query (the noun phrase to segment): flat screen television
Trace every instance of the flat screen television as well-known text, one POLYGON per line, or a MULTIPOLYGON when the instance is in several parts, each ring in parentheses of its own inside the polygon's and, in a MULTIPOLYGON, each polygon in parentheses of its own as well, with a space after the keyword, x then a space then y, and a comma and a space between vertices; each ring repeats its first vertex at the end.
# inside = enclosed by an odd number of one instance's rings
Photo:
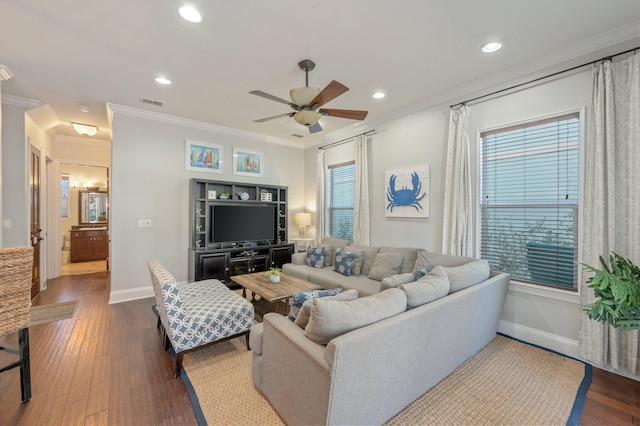
POLYGON ((211 238, 211 242, 218 243, 249 242, 269 241, 271 243, 277 241, 277 206, 272 204, 233 204, 218 205, 212 206, 210 228, 212 233, 211 238))

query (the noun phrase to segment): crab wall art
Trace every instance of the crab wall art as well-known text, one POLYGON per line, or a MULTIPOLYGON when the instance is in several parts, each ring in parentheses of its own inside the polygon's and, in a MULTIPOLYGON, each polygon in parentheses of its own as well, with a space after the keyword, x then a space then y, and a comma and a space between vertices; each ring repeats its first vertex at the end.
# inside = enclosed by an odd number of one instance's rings
POLYGON ((385 172, 386 189, 385 194, 385 217, 407 217, 424 218, 429 217, 430 203, 430 166, 420 166, 411 168, 394 170, 385 172))

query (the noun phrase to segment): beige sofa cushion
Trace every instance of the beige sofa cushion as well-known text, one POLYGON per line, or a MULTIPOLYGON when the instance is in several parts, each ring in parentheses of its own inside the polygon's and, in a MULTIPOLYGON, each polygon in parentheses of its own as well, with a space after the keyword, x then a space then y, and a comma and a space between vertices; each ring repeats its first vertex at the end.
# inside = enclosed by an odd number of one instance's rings
POLYGON ((428 251, 429 250, 419 249, 416 254, 416 259, 413 267, 413 271, 417 270, 422 265, 427 265, 427 270, 430 271, 434 266, 439 265, 447 267, 453 267, 462 265, 471 261, 478 260, 471 257, 447 255, 428 251))
POLYGON ((361 250, 364 250, 365 254, 364 255, 364 259, 361 272, 361 275, 368 275, 376 255, 379 251, 379 247, 375 246, 366 246, 354 244, 351 244, 350 247, 354 247, 361 250))
POLYGON ((405 273, 412 272, 415 264, 418 248, 396 247, 381 246, 379 252, 380 253, 387 253, 389 252, 402 254, 403 260, 399 273, 405 273))
MULTIPOLYGON (((299 311, 294 322, 295 324, 304 329, 307 325, 310 317, 310 313, 311 305, 314 299, 312 298, 305 301, 299 311)), ((326 296, 326 298, 330 298, 336 300, 341 300, 345 301, 357 299, 358 295, 358 291, 354 289, 352 289, 341 292, 334 296, 326 296)))
POLYGON ((405 311, 407 303, 405 292, 399 289, 389 289, 377 294, 348 301, 340 301, 327 298, 314 299, 311 306, 309 323, 305 329, 305 335, 311 340, 321 344, 326 344, 334 338, 351 331, 393 316, 405 311))
POLYGON ((490 270, 487 260, 475 260, 459 266, 451 267, 444 267, 444 270, 450 282, 450 288, 449 292, 452 293, 477 284, 489 278, 490 270))
POLYGON ((382 291, 389 288, 395 288, 400 286, 400 285, 409 283, 415 281, 414 274, 412 273, 407 273, 403 274, 399 274, 384 278, 381 281, 380 289, 382 291))
POLYGON ((369 273, 368 278, 380 281, 384 278, 393 276, 400 273, 404 258, 402 253, 394 252, 384 252, 380 251, 376 256, 369 273))
POLYGON ((409 283, 400 285, 399 288, 406 292, 407 300, 407 308, 410 309, 420 306, 445 296, 449 293, 450 286, 448 278, 442 266, 437 265, 428 274, 416 281, 409 283))

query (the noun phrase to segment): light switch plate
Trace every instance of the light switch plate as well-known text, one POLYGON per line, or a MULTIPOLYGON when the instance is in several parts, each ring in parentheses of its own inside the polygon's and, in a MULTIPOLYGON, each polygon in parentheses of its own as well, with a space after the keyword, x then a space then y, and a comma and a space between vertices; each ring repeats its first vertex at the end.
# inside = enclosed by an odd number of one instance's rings
POLYGON ((142 228, 149 227, 151 227, 151 220, 146 219, 144 220, 139 220, 138 222, 138 226, 142 228))
POLYGON ((10 219, 3 219, 2 222, 2 228, 7 229, 11 228, 12 227, 12 223, 10 219))

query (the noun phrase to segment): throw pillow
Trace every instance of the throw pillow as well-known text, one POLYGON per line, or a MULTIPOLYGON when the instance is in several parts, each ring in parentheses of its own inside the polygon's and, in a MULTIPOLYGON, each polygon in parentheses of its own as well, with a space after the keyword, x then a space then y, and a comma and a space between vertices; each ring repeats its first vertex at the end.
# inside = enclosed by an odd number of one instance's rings
POLYGON ((323 268, 325 260, 325 247, 317 247, 309 246, 307 250, 307 265, 317 268, 323 268))
POLYGON ((382 279, 380 287, 380 291, 386 290, 386 289, 398 287, 403 284, 409 283, 415 281, 413 273, 406 273, 404 274, 400 274, 394 275, 390 277, 386 277, 382 279))
POLYGON ((450 293, 452 293, 477 284, 489 278, 490 270, 487 260, 476 260, 459 266, 451 267, 443 267, 450 283, 450 293))
POLYGON ((320 244, 319 247, 323 247, 325 249, 325 253, 324 264, 325 267, 332 266, 334 262, 335 248, 330 244, 320 244))
POLYGON ((426 275, 428 272, 426 263, 413 270, 412 274, 415 281, 426 275))
POLYGON ((407 298, 407 308, 410 309, 420 306, 445 296, 449 293, 450 284, 446 274, 442 266, 436 265, 431 272, 417 281, 401 285, 400 288, 405 291, 407 298))
POLYGON ((353 267, 356 261, 357 257, 355 253, 350 253, 341 248, 336 249, 335 259, 334 270, 346 276, 350 276, 352 272, 353 267))
POLYGON ((373 295, 348 301, 331 300, 326 298, 316 299, 312 301, 309 323, 305 329, 305 334, 309 339, 321 344, 326 344, 334 338, 351 331, 385 319, 398 314, 406 310, 406 295, 402 290, 393 288, 373 295))
POLYGON ((320 290, 306 290, 294 293, 290 298, 288 319, 293 322, 297 317, 302 306, 306 300, 313 298, 329 296, 333 296, 341 292, 341 288, 334 288, 336 289, 320 290))
POLYGON ((403 262, 403 254, 392 252, 384 252, 386 253, 379 252, 376 256, 369 273, 368 278, 379 281, 386 277, 390 277, 399 273, 403 262))
POLYGON ((360 275, 363 265, 365 255, 365 251, 361 249, 358 249, 352 246, 347 246, 343 249, 347 252, 356 254, 356 260, 353 266, 352 270, 351 275, 360 275))
MULTIPOLYGON (((313 298, 309 298, 303 303, 295 320, 294 323, 300 327, 304 329, 307 325, 310 317, 310 311, 313 300, 313 298)), ((338 294, 334 296, 326 296, 327 299, 340 300, 346 301, 355 299, 358 297, 358 293, 356 289, 348 289, 350 290, 343 291, 338 294)))

